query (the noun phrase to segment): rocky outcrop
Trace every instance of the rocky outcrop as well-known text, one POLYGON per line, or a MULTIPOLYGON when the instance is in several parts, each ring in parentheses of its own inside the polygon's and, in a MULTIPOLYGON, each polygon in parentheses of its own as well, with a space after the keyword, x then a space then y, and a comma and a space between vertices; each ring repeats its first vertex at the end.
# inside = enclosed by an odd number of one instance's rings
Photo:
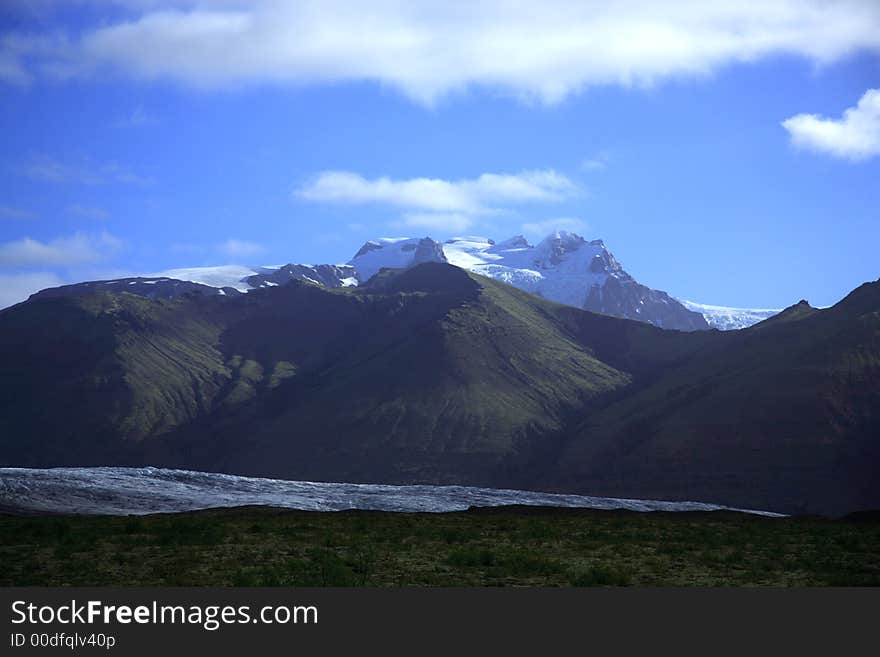
POLYGON ((350 265, 311 265, 287 264, 276 270, 258 274, 249 277, 245 280, 252 288, 268 287, 280 285, 285 285, 294 280, 311 283, 333 288, 354 286, 358 283, 356 270, 350 265))

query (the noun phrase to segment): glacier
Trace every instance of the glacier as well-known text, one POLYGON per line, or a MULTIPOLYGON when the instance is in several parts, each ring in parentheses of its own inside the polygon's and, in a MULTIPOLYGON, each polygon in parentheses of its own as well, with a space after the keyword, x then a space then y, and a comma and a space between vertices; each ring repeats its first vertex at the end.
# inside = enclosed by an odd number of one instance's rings
POLYGON ((702 304, 687 300, 679 299, 680 303, 690 310, 701 313, 705 318, 711 327, 720 330, 733 330, 746 328, 780 313, 782 309, 750 309, 702 304))
POLYGON ((768 516, 783 515, 767 511, 741 509, 693 501, 667 501, 627 499, 462 486, 359 484, 292 481, 160 468, 85 467, 40 469, 22 468, 0 468, 0 510, 30 513, 62 513, 96 515, 138 515, 257 505, 315 511, 336 511, 354 509, 399 512, 445 512, 466 510, 471 507, 491 507, 511 505, 545 506, 612 510, 685 512, 729 510, 768 516))

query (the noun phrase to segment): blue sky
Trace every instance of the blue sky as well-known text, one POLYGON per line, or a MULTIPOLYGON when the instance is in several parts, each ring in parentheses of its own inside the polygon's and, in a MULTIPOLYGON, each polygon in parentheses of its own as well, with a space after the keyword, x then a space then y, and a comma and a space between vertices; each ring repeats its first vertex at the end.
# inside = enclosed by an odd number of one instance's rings
POLYGON ((723 3, 672 2, 661 15, 648 3, 623 3, 610 12, 588 3, 483 4, 477 16, 465 15, 451 3, 307 3, 136 0, 108 3, 13 0, 0 11, 0 305, 7 305, 46 285, 200 265, 345 262, 370 237, 484 235, 500 240, 522 232, 534 242, 557 227, 602 240, 639 281, 679 297, 719 305, 778 308, 807 297, 815 306, 832 304, 863 281, 877 279, 880 220, 880 12, 875 2, 771 3, 773 11, 723 3))

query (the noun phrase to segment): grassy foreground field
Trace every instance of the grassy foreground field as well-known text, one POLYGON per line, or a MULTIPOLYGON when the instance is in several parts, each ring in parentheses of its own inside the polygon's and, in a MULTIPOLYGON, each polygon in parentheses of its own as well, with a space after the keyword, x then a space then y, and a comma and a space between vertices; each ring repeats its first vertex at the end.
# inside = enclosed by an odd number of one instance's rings
POLYGON ((230 509, 139 517, 27 517, 0 514, 0 585, 221 585, 248 586, 717 586, 880 585, 880 517, 873 515, 857 519, 767 518, 731 513, 653 513, 512 507, 441 514, 411 514, 359 511, 326 513, 257 508, 230 509))

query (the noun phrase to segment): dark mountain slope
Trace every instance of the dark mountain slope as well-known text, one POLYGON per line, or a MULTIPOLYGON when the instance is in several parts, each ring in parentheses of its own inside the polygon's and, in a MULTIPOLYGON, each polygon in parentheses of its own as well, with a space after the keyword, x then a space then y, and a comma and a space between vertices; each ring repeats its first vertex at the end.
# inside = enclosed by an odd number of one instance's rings
POLYGON ((652 491, 676 498, 723 499, 730 504, 787 510, 833 513, 880 506, 880 359, 880 283, 865 284, 829 310, 815 310, 803 302, 775 317, 744 331, 725 333, 645 388, 589 417, 551 472, 538 480, 568 489, 627 496, 650 496, 652 491))
MULTIPOLYGON (((3 463, 21 465, 67 463, 115 462, 134 442, 207 412, 232 377, 215 345, 220 329, 211 312, 198 312, 198 298, 176 301, 152 300, 131 294, 98 293, 87 296, 40 298, 0 312, 0 360, 4 374, 0 379, 0 456, 3 463)), ((204 306, 214 310, 226 300, 219 298, 204 306)))

